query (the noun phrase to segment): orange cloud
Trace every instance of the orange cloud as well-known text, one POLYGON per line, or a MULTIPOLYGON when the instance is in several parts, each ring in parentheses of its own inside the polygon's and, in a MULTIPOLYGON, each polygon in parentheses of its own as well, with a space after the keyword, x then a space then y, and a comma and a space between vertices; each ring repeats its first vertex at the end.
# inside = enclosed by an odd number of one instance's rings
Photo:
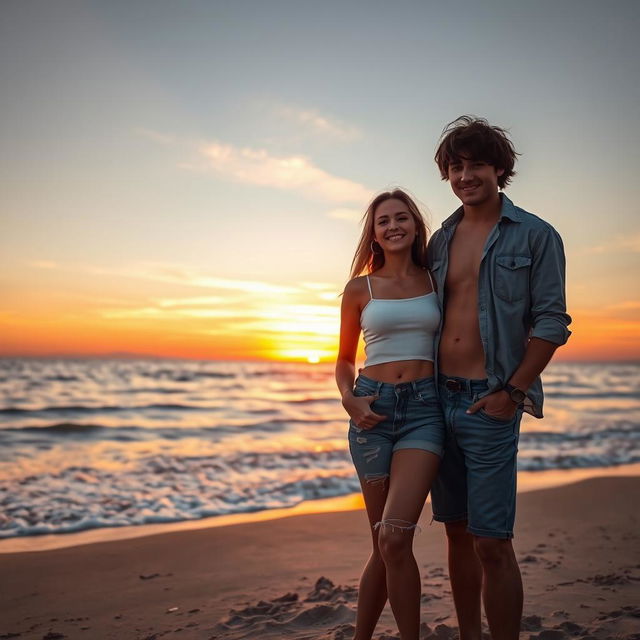
MULTIPOLYGON (((173 357, 213 359, 255 359, 332 360, 337 352, 339 326, 340 285, 328 282, 300 282, 285 286, 269 282, 223 278, 183 265, 142 263, 116 269, 74 268, 68 265, 42 263, 33 272, 33 281, 6 290, 0 304, 0 355, 96 355, 122 352, 173 357)), ((572 338, 556 355, 559 360, 640 360, 640 301, 621 300, 607 307, 573 309, 572 338)))
MULTIPOLYGON (((613 307, 621 308, 621 305, 615 305, 607 310, 582 310, 572 311, 573 321, 571 326, 572 334, 567 344, 560 349, 557 355, 558 359, 585 360, 640 360, 640 320, 636 317, 626 317, 619 313, 614 313, 613 307)), ((625 309, 635 309, 635 306, 627 307, 628 303, 622 303, 625 309)))

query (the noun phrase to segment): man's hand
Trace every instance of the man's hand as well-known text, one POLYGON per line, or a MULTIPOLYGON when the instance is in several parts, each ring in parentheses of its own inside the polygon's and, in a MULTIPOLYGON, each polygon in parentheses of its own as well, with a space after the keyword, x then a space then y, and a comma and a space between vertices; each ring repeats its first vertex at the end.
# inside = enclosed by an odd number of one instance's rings
POLYGON ((473 404, 467 409, 466 413, 473 414, 482 409, 488 415, 499 420, 508 421, 512 419, 515 415, 517 410, 517 405, 511 399, 509 394, 504 390, 500 390, 482 398, 473 404))
POLYGON ((376 413, 372 410, 370 406, 379 396, 355 396, 349 392, 344 395, 342 401, 343 406, 349 415, 353 422, 358 428, 367 430, 372 428, 387 417, 376 413))

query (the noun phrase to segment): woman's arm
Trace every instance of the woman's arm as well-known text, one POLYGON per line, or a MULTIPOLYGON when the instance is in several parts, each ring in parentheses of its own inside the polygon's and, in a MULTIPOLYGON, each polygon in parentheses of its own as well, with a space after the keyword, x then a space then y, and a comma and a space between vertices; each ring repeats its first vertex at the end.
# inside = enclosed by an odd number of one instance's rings
POLYGON ((370 406, 377 396, 370 396, 354 397, 353 392, 355 377, 355 364, 360 328, 361 301, 363 298, 362 279, 356 279, 349 282, 344 291, 341 308, 340 344, 335 371, 336 382, 342 399, 343 406, 355 424, 360 428, 367 429, 372 427, 386 417, 372 411, 370 406))
POLYGON ((359 289, 357 280, 352 280, 347 285, 343 294, 341 309, 340 340, 335 374, 337 386, 342 398, 352 393, 355 379, 355 362, 360 330, 360 318, 359 289))

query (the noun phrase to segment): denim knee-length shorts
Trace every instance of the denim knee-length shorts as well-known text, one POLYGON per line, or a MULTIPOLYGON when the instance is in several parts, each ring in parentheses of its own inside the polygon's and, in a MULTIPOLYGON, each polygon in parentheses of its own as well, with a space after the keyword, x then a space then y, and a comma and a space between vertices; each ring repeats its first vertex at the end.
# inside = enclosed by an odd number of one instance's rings
POLYGON ((442 456, 445 436, 445 427, 434 378, 430 377, 398 384, 382 383, 361 375, 355 381, 354 396, 378 396, 371 406, 373 411, 387 417, 371 429, 360 429, 350 419, 349 424, 349 446, 354 465, 361 481, 370 482, 383 479, 389 475, 393 453, 402 449, 420 449, 442 456))
POLYGON ((518 409, 512 419, 504 420, 491 416, 480 410, 474 414, 467 414, 466 410, 482 395, 486 394, 488 387, 487 380, 472 380, 456 377, 440 376, 440 398, 446 425, 445 454, 431 492, 434 519, 445 523, 467 520, 469 532, 479 537, 512 538, 516 506, 517 457, 519 433, 522 410, 518 409))

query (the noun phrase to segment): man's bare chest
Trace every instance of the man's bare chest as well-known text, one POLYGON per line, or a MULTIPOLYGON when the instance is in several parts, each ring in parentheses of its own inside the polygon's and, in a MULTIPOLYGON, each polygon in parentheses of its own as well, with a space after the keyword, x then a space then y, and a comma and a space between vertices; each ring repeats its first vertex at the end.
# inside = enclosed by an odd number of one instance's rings
POLYGON ((482 229, 474 232, 462 231, 458 230, 451 241, 449 248, 449 257, 446 284, 449 289, 461 286, 477 285, 484 246, 490 229, 482 229))

